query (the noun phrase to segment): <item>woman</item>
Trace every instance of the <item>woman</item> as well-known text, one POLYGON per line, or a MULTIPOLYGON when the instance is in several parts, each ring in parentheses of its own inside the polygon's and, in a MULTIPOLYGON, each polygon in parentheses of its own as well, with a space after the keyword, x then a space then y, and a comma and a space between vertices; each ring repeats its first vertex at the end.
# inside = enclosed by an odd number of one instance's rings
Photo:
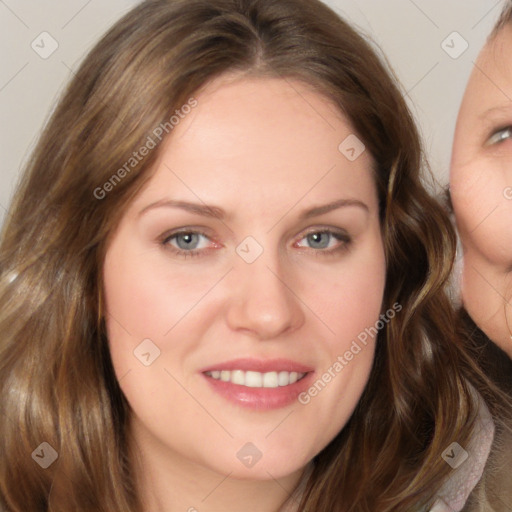
MULTIPOLYGON (((512 238, 510 228, 510 217, 512 213, 512 174, 510 166, 511 157, 512 111, 510 104, 512 89, 512 76, 508 49, 512 47, 512 5, 508 2, 476 62, 467 86, 458 117, 452 156, 450 187, 451 201, 464 250, 461 289, 464 308, 461 313, 462 323, 478 354, 481 365, 497 386, 497 392, 512 397, 512 350, 511 265, 512 238)), ((487 498, 475 499, 475 510, 510 510, 512 506, 510 467, 510 451, 512 406, 500 412, 504 424, 500 426, 492 456, 481 487, 487 489, 487 498)))
POLYGON ((119 21, 85 59, 47 125, 15 198, 0 248, 1 275, 0 302, 2 422, 0 489, 5 511, 181 511, 392 511, 461 510, 486 461, 493 430, 472 388, 483 389, 485 380, 465 354, 453 331, 454 317, 444 290, 454 251, 454 234, 446 215, 420 184, 421 149, 416 127, 395 82, 368 43, 321 2, 307 0, 145 1, 119 21))

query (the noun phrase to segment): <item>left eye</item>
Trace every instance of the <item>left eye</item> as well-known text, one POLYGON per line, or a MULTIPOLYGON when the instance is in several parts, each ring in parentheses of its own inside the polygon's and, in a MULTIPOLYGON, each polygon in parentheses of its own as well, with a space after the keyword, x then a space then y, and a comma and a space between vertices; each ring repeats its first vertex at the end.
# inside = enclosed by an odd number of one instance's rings
MULTIPOLYGON (((317 249, 330 249, 338 243, 341 242, 348 243, 350 239, 346 236, 329 231, 319 231, 310 233, 300 240, 304 240, 308 243, 310 248, 317 249)), ((305 247, 299 242, 297 245, 300 247, 305 247)))
POLYGON ((487 139, 486 145, 491 145, 498 144, 512 137, 512 127, 508 126, 510 127, 503 128, 494 132, 488 140, 487 139))

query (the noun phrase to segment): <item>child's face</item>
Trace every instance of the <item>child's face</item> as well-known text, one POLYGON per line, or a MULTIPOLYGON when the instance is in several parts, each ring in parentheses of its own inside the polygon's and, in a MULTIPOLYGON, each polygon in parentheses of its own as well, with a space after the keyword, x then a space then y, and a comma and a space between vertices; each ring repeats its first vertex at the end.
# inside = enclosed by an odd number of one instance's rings
MULTIPOLYGON (((187 462, 233 477, 261 479, 284 477, 304 467, 347 423, 368 381, 374 353, 375 331, 365 331, 379 322, 385 281, 385 262, 370 155, 365 151, 352 162, 337 147, 354 131, 327 100, 294 80, 244 78, 230 83, 217 80, 196 97, 198 104, 175 128, 165 145, 150 183, 130 205, 109 246, 104 267, 108 336, 116 376, 133 410, 133 431, 147 457, 168 459, 184 468, 187 462), (203 211, 208 204, 224 212, 220 219, 218 210, 203 211), (149 364, 160 350, 159 357, 146 367, 133 353, 149 364)), ((348 145, 347 156, 358 156, 348 145)))
POLYGON ((470 78, 458 118, 452 157, 451 178, 451 193, 458 226, 464 249, 464 268, 462 286, 463 301, 471 317, 502 349, 512 356, 512 344, 505 317, 506 308, 509 324, 512 328, 512 281, 510 272, 512 268, 512 61, 512 28, 506 27, 482 50, 470 78))

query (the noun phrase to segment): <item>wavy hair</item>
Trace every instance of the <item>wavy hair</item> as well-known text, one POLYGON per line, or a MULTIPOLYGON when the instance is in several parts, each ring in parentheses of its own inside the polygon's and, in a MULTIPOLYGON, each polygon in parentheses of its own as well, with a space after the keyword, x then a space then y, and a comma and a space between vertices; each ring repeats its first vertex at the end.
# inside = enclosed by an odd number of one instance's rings
POLYGON ((427 194, 420 177, 424 163, 417 129, 393 75, 372 45, 319 0, 147 0, 136 7, 114 25, 82 62, 47 124, 18 186, 0 242, 0 505, 8 512, 120 512, 142 512, 127 441, 130 408, 115 378, 107 345, 102 298, 101 271, 107 243, 128 204, 148 180, 159 151, 155 148, 117 182, 105 199, 96 192, 146 143, 150 134, 213 79, 227 72, 301 80, 338 105, 372 156, 388 270, 383 310, 398 302, 403 310, 380 331, 370 380, 350 421, 317 457, 299 508, 300 512, 362 511, 397 512, 425 510, 451 470, 440 455, 455 439, 463 446, 471 436, 477 409, 469 384, 479 387, 482 378, 455 336, 453 312, 444 290, 452 264, 455 244, 453 228, 442 208, 427 194), (30 456, 43 441, 57 451, 59 460, 44 470, 30 456))

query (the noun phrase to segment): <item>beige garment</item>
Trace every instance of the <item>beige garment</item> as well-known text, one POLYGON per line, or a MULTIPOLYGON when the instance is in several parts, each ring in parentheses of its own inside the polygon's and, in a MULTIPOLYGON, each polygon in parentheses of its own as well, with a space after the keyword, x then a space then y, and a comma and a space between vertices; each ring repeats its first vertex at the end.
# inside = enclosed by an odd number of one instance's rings
POLYGON ((480 409, 480 414, 475 426, 475 431, 469 443, 461 453, 460 461, 460 465, 456 467, 438 494, 438 500, 434 505, 430 512, 458 512, 462 510, 469 496, 482 476, 491 449, 495 431, 495 426, 490 413, 483 400, 479 397, 480 409))

